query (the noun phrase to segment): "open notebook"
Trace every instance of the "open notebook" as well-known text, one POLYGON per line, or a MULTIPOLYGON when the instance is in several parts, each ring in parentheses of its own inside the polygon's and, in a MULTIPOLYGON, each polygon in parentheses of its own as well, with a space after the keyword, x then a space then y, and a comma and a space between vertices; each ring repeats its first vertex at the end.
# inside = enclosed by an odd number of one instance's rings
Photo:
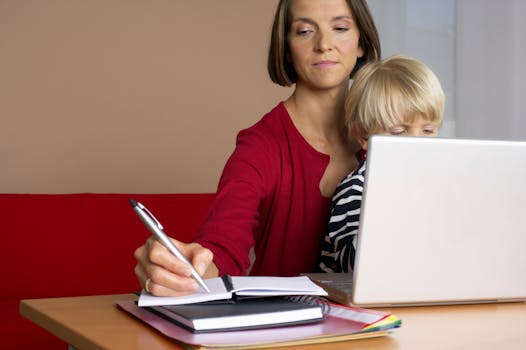
POLYGON ((157 297, 150 294, 143 290, 138 301, 139 306, 179 305, 218 300, 230 300, 236 297, 264 297, 277 296, 300 295, 307 295, 326 296, 327 292, 312 282, 306 276, 288 277, 246 276, 236 276, 224 275, 221 277, 210 278, 205 280, 210 292, 208 293, 201 288, 194 293, 181 296, 171 297, 157 297))
POLYGON ((408 137, 374 136, 369 140, 366 172, 354 273, 337 276, 340 280, 333 280, 330 275, 312 277, 329 292, 329 298, 368 307, 434 304, 501 302, 526 300, 526 225, 524 219, 526 204, 526 142, 408 137))

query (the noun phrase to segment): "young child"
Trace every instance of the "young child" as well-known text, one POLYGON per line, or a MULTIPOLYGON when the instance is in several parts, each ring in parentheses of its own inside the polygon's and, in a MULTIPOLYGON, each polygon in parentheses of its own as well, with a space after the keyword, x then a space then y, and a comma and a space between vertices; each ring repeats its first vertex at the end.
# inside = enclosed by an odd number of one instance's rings
POLYGON ((366 155, 368 138, 373 135, 423 136, 430 137, 436 136, 442 123, 445 97, 438 78, 426 65, 412 58, 404 56, 394 56, 387 59, 367 64, 358 71, 345 101, 346 126, 350 136, 361 145, 364 159, 353 172, 348 175, 338 186, 331 201, 331 215, 320 258, 319 269, 326 272, 349 272, 353 270, 366 163, 366 155))

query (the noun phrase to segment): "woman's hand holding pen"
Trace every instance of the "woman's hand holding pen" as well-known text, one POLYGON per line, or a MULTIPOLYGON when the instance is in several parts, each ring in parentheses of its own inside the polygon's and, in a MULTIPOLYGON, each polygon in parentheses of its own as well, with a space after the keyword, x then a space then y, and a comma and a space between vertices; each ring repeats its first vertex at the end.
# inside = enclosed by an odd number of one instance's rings
MULTIPOLYGON (((138 279, 144 288, 152 294, 158 296, 174 296, 191 293, 198 289, 198 284, 191 276, 191 271, 189 267, 175 256, 163 245, 157 241, 154 237, 150 237, 143 245, 136 249, 135 256, 137 263, 135 269, 135 273, 138 279)), ((183 243, 174 239, 170 239, 192 264, 201 276, 212 277, 218 275, 218 271, 214 263, 212 263, 213 253, 208 249, 196 243, 183 243)))

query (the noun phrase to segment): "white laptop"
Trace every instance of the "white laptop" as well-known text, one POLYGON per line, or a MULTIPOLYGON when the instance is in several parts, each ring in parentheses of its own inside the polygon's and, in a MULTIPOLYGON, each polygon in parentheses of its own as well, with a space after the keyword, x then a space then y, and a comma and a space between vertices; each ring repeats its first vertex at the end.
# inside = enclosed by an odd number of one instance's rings
POLYGON ((352 283, 351 304, 367 307, 520 301, 526 300, 526 142, 407 137, 373 136, 370 140, 358 238, 357 253, 352 283))

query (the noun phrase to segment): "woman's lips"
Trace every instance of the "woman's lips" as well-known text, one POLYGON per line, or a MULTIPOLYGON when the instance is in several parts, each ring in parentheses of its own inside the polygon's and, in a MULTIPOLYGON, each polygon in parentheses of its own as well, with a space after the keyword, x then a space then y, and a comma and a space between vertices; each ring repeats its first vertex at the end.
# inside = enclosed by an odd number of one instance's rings
POLYGON ((327 61, 320 61, 313 64, 315 67, 322 68, 328 68, 333 66, 336 65, 336 62, 332 61, 325 60, 327 61))

